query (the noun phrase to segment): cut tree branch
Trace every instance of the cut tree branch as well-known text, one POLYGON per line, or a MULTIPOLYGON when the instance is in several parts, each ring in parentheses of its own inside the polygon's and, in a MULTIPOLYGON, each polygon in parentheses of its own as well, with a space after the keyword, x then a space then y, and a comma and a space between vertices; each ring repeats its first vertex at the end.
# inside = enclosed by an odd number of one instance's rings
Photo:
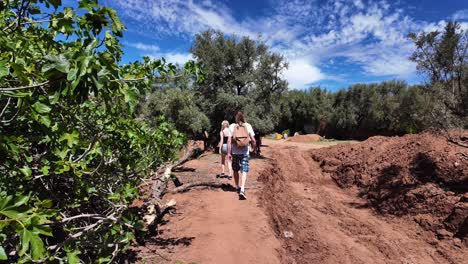
POLYGON ((98 140, 98 133, 96 133, 93 138, 93 139, 90 144, 89 146, 83 154, 75 160, 74 161, 75 163, 80 161, 87 156, 87 155, 92 149, 95 144, 98 140))
POLYGON ((70 217, 65 218, 60 221, 63 223, 68 222, 75 219, 84 218, 90 218, 103 220, 101 219, 106 219, 108 218, 99 214, 80 214, 82 215, 77 215, 70 217))
POLYGON ((11 97, 9 97, 5 106, 1 112, 0 114, 0 118, 3 116, 10 103, 11 97))
POLYGON ((152 229, 151 227, 155 227, 161 222, 164 215, 174 208, 176 202, 172 200, 165 204, 163 203, 162 198, 166 192, 167 186, 170 179, 172 179, 178 188, 181 185, 179 180, 172 174, 172 170, 180 166, 190 160, 194 158, 199 156, 202 152, 200 148, 196 148, 189 151, 185 154, 183 158, 176 163, 167 165, 164 168, 162 173, 156 173, 157 176, 152 187, 152 191, 149 199, 146 203, 147 207, 147 212, 144 217, 145 220, 148 226, 152 229))
POLYGON ((26 89, 30 89, 44 86, 50 83, 50 81, 49 80, 44 82, 32 85, 27 86, 11 87, 0 87, 0 92, 9 91, 22 90, 26 89))
POLYGON ((225 183, 210 181, 201 181, 203 182, 199 182, 189 183, 185 184, 172 190, 171 191, 172 194, 183 192, 185 192, 195 187, 210 187, 214 188, 231 189, 232 187, 232 185, 225 183))
POLYGON ((33 24, 37 24, 50 22, 59 21, 64 19, 66 18, 57 18, 53 19, 43 20, 30 21, 26 21, 21 23, 21 25, 33 24))
MULTIPOLYGON (((113 79, 109 81, 116 82, 124 82, 122 83, 129 82, 136 82, 150 79, 146 77, 140 77, 142 78, 138 78, 122 79, 113 79)), ((172 76, 168 75, 160 77, 155 77, 155 79, 159 79, 170 78, 175 79, 173 78, 178 78, 184 76, 184 74, 178 74, 180 75, 176 75, 172 76)))

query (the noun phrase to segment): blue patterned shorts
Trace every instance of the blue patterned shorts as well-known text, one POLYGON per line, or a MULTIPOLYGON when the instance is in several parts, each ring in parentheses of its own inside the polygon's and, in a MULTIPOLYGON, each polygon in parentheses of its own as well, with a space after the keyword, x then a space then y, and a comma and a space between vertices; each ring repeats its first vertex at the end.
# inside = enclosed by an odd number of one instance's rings
POLYGON ((236 155, 238 154, 233 154, 232 157, 232 166, 234 171, 249 172, 249 155, 244 154, 236 155))

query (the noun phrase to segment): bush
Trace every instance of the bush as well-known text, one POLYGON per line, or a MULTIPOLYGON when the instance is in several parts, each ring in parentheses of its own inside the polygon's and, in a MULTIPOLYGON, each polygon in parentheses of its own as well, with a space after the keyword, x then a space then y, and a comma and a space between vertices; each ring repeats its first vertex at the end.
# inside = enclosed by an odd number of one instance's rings
POLYGON ((163 76, 174 70, 174 65, 165 65, 163 61, 145 58, 142 62, 119 66, 122 53, 118 39, 124 29, 114 10, 96 5, 96 1, 83 0, 79 2, 81 10, 76 11, 71 8, 58 9, 60 0, 29 1, 27 7, 19 7, 21 1, 8 1, 0 16, 0 27, 7 33, 0 37, 0 140, 0 260, 23 263, 38 262, 100 263, 114 261, 119 252, 128 247, 143 226, 139 217, 128 205, 138 196, 139 179, 163 162, 172 160, 186 138, 171 124, 159 117, 152 126, 135 119, 135 110, 141 94, 145 94, 154 79, 154 71, 163 76), (38 23, 20 23, 44 18, 51 21, 48 26, 38 23), (47 6, 54 6, 55 12, 46 14, 47 6))

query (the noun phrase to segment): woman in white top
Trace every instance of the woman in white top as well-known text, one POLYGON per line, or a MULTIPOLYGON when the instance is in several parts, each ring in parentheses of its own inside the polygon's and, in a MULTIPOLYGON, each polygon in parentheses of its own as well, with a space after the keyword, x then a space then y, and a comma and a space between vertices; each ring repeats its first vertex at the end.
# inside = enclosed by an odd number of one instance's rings
POLYGON ((229 122, 225 120, 224 120, 221 125, 220 137, 220 141, 218 145, 219 151, 221 155, 221 162, 222 172, 220 176, 224 178, 225 170, 225 166, 226 160, 228 165, 229 173, 229 177, 232 177, 232 162, 230 159, 226 159, 228 153, 227 152, 228 148, 227 145, 228 141, 228 137, 230 133, 229 128, 229 122))

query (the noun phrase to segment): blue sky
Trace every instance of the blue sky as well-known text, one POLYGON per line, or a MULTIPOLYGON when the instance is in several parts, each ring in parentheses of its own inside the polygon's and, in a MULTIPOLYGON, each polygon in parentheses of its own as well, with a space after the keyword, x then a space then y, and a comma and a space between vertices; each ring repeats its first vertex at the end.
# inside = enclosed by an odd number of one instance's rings
POLYGON ((332 90, 342 88, 358 82, 364 83, 395 79, 402 79, 410 83, 420 83, 424 79, 417 74, 416 67, 408 58, 414 49, 412 44, 406 37, 409 32, 441 30, 446 20, 455 19, 462 22, 462 28, 468 29, 468 1, 460 0, 377 0, 338 0, 332 1, 304 0, 236 0, 187 0, 105 0, 100 2, 117 10, 128 29, 122 40, 126 54, 123 58, 125 62, 136 60, 146 55, 158 58, 162 56, 171 62, 182 63, 191 58, 189 50, 196 33, 211 28, 222 31, 226 34, 247 35, 255 39, 259 37, 269 45, 272 51, 283 54, 289 63, 289 69, 282 74, 288 81, 291 89, 302 89, 312 86, 319 86, 332 90))

